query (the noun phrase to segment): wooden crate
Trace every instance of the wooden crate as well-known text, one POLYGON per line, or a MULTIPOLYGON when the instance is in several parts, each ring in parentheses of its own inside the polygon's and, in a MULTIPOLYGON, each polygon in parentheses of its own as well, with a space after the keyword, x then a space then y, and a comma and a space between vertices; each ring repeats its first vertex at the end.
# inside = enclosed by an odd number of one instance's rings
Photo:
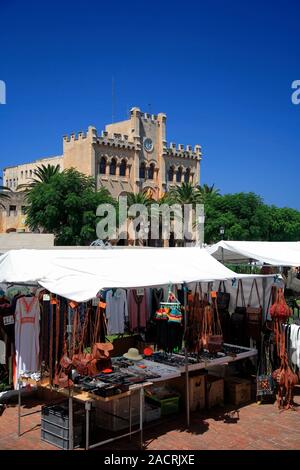
POLYGON ((214 407, 215 406, 223 406, 224 404, 224 380, 223 378, 219 378, 215 376, 208 375, 206 378, 206 407, 209 409, 214 407))
POLYGON ((243 379, 235 377, 229 377, 225 382, 225 396, 226 402, 238 406, 251 402, 251 380, 243 379))
MULTIPOLYGON (((201 409, 205 408, 205 375, 197 373, 198 374, 190 374, 189 381, 189 387, 190 409, 192 411, 196 411, 197 409, 201 409)), ((169 381, 170 387, 180 393, 184 404, 186 400, 186 383, 185 374, 182 374, 182 376, 178 378, 169 381)))

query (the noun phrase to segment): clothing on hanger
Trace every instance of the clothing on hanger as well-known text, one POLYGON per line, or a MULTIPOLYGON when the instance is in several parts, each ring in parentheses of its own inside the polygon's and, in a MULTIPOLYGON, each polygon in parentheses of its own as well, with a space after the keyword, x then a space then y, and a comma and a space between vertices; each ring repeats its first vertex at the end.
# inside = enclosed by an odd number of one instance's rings
POLYGON ((119 289, 109 290, 106 295, 106 308, 107 330, 107 335, 118 334, 123 334, 125 330, 125 324, 128 320, 128 308, 126 290, 117 288, 119 289))
POLYGON ((147 298, 147 292, 144 288, 140 290, 144 293, 141 295, 139 295, 139 289, 131 289, 128 293, 128 300, 129 322, 130 328, 132 331, 139 330, 142 328, 146 328, 147 322, 149 316, 149 312, 147 306, 148 305, 147 298))
POLYGON ((36 372, 39 368, 39 340, 40 326, 39 322, 40 318, 40 307, 39 300, 35 297, 25 296, 27 297, 22 297, 17 300, 15 314, 15 338, 16 360, 16 373, 14 379, 15 388, 17 388, 19 375, 20 376, 21 372, 29 371, 36 372))

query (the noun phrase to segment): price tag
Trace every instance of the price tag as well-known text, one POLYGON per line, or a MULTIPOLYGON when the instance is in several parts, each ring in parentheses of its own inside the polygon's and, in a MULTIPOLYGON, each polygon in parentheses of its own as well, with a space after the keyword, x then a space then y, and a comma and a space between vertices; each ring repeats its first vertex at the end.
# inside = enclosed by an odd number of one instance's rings
POLYGON ((76 302, 72 301, 70 301, 69 304, 69 306, 73 309, 77 307, 78 305, 76 302))
POLYGON ((217 298, 217 292, 215 291, 211 291, 211 298, 217 298))
POLYGON ((136 291, 137 295, 139 296, 143 296, 144 294, 144 288, 138 288, 136 291))
POLYGON ((99 303, 99 308, 105 309, 106 307, 106 303, 101 301, 99 303))
POLYGON ((8 325, 14 324, 14 316, 12 315, 7 315, 9 316, 4 316, 3 319, 3 323, 5 326, 8 325))
POLYGON ((44 294, 43 297, 43 301, 50 301, 50 295, 48 294, 44 294))

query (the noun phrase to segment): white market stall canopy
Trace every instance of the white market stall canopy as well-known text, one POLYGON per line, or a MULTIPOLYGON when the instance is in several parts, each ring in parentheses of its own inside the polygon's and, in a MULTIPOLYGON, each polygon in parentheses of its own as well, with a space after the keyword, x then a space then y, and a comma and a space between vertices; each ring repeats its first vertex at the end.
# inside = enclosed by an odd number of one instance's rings
POLYGON ((159 248, 115 250, 111 249, 93 250, 13 250, 0 257, 0 283, 36 283, 53 293, 79 302, 88 300, 96 296, 100 289, 120 287, 127 288, 165 285, 170 283, 175 284, 189 283, 197 281, 205 282, 230 279, 251 276, 238 275, 224 266, 211 256, 206 250, 194 247, 186 248, 159 248))
POLYGON ((300 242, 277 242, 255 241, 223 241, 206 248, 207 252, 212 255, 218 260, 226 262, 238 263, 247 262, 250 260, 254 260, 274 266, 300 266, 300 242))

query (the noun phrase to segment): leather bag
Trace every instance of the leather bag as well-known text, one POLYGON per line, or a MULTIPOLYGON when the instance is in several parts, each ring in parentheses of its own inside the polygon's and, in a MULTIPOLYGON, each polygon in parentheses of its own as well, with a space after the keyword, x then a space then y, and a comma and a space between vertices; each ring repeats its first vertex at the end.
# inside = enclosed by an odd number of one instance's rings
POLYGON ((281 321, 285 321, 286 319, 292 315, 292 310, 287 304, 285 300, 283 290, 280 288, 278 288, 275 303, 271 306, 270 313, 272 319, 277 319, 281 321))
POLYGON ((230 293, 227 293, 224 281, 222 281, 219 283, 219 287, 217 293, 217 302, 218 310, 226 310, 229 308, 230 298, 230 293), (223 285, 223 291, 221 291, 221 285, 223 285))
POLYGON ((250 293, 246 312, 247 316, 247 333, 249 337, 251 337, 257 341, 261 340, 260 339, 262 323, 262 308, 256 279, 254 279, 252 284, 250 293), (259 304, 259 307, 251 307, 252 296, 254 285, 255 287, 257 296, 259 304))
POLYGON ((233 344, 240 345, 245 345, 246 341, 245 337, 246 335, 246 306, 245 301, 242 281, 239 279, 238 284, 236 300, 236 305, 234 313, 232 313, 230 321, 230 326, 231 340, 233 344), (239 294, 241 291, 241 299, 242 305, 238 307, 239 298, 239 294))

